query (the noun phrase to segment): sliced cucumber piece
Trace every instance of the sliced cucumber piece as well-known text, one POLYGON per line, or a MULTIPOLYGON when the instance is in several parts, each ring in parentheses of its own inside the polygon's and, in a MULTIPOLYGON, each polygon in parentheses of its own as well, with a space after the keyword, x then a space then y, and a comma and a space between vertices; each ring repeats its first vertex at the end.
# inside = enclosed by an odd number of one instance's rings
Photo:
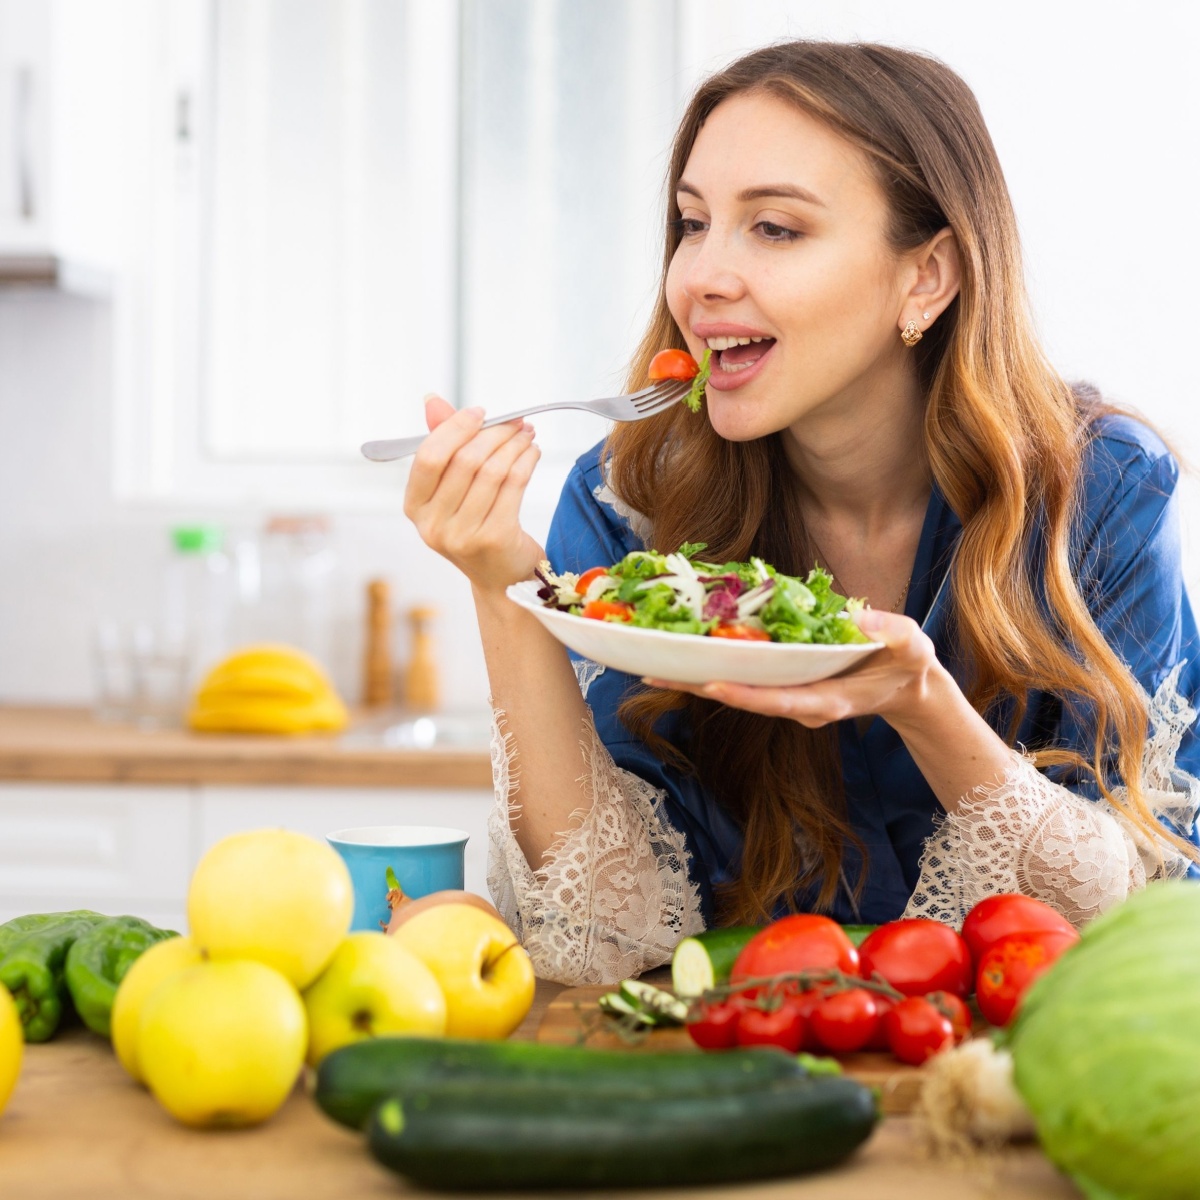
POLYGON ((760 927, 740 926, 709 930, 682 940, 676 948, 672 961, 672 983, 677 996, 690 998, 728 980, 736 957, 758 931, 760 927))
POLYGON ((628 980, 621 983, 619 995, 639 1012, 652 1018, 655 1024, 683 1024, 687 1017, 688 1005, 665 991, 638 980, 628 980))
POLYGON ((623 996, 618 993, 608 993, 598 998, 598 1007, 605 1013, 625 1018, 635 1018, 647 1024, 651 1023, 649 1017, 623 996))

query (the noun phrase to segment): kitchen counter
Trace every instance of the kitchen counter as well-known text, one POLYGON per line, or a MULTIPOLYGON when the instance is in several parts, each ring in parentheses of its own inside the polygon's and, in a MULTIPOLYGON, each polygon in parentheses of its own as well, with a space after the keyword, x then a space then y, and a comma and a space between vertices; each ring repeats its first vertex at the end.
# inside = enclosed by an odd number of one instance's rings
MULTIPOLYGON (((0 780, 79 783, 319 785, 394 788, 492 788, 490 757, 487 748, 404 749, 329 735, 288 736, 199 734, 184 730, 141 730, 131 725, 99 724, 85 708, 0 706, 0 780)), ((355 715, 356 725, 379 725, 384 716, 376 712, 355 715)))
MULTIPOLYGON (((0 1194, 31 1200, 225 1200, 322 1200, 407 1194, 411 1190, 370 1158, 359 1136, 331 1123, 299 1088, 268 1123, 243 1131, 194 1131, 178 1124, 142 1089, 130 1081, 103 1040, 78 1028, 47 1044, 28 1047, 20 1081, 0 1124, 0 1194)), ((921 1151, 914 1118, 887 1118, 865 1147, 838 1169, 809 1176, 734 1187, 622 1192, 630 1200, 730 1200, 731 1196, 786 1200, 1069 1200, 1079 1195, 1032 1145, 1009 1149, 1000 1157, 963 1165, 931 1162, 921 1151)), ((541 982, 532 1012, 515 1036, 532 1039, 543 1012, 561 987, 541 982)))

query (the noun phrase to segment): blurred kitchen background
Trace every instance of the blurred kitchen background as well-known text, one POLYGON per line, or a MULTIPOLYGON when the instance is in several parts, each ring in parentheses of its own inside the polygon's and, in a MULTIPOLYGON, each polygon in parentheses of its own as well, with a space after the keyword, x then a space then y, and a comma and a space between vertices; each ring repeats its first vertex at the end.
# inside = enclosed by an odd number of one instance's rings
MULTIPOLYGON (((230 605, 224 637, 305 641, 351 704, 362 698, 368 581, 385 579, 399 703, 411 653, 410 610, 434 610, 425 621, 444 711, 480 712, 488 691, 467 587, 455 571, 423 547, 401 512, 406 466, 367 464, 356 451, 361 441, 419 431, 425 392, 498 412, 567 395, 580 398, 617 392, 657 284, 666 147, 683 102, 698 79, 745 49, 790 35, 880 40, 928 50, 950 62, 976 90, 1001 155, 1020 217, 1035 311, 1052 356, 1068 378, 1086 377, 1151 418, 1193 462, 1200 452, 1195 412, 1199 274, 1200 4, 1173 2, 968 5, 958 2, 703 0, 0 0, 0 703, 92 704, 96 651, 141 627, 161 632, 172 586, 198 567, 230 605)), ((568 465, 605 432, 592 418, 564 412, 538 420, 544 457, 526 503, 526 524, 543 538, 568 465)), ((1200 514, 1194 480, 1186 481, 1185 535, 1193 541, 1200 514)))

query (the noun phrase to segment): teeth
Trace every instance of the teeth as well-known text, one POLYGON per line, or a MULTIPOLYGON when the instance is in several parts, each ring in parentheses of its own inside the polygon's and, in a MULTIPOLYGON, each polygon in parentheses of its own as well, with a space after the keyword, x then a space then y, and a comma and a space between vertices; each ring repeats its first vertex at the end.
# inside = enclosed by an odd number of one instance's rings
POLYGON ((706 338, 706 344, 712 351, 722 351, 738 345, 745 345, 753 343, 760 343, 768 339, 761 336, 743 337, 722 336, 706 338))

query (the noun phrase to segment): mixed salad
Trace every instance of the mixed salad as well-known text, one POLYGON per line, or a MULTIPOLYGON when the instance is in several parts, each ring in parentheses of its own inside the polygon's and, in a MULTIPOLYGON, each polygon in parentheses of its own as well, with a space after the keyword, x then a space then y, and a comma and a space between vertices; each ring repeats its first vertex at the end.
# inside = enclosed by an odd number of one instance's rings
POLYGON ((698 558, 706 543, 686 543, 675 553, 663 554, 652 550, 634 551, 611 567, 595 567, 580 574, 555 574, 544 561, 535 573, 541 585, 537 595, 547 607, 583 617, 672 632, 745 640, 796 643, 842 644, 868 642, 851 617, 865 602, 844 597, 832 589, 832 575, 817 566, 803 579, 783 574, 759 558, 716 565, 698 558))

